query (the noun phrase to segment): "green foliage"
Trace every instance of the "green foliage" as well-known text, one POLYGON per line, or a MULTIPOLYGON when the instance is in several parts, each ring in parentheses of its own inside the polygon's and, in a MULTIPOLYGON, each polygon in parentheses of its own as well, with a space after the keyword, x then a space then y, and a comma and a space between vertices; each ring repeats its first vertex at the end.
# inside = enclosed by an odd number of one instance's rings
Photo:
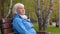
MULTIPOLYGON (((35 11, 36 11, 35 6, 35 2, 36 4, 35 0, 13 0, 13 5, 17 3, 23 3, 25 5, 26 13, 27 14, 28 14, 31 16, 29 17, 34 19, 37 18, 35 11)), ((52 8, 53 10, 50 17, 51 20, 58 20, 58 12, 59 14, 58 9, 58 0, 54 0, 54 2, 52 8)), ((4 4, 4 8, 5 14, 7 14, 9 10, 10 2, 10 0, 7 1, 5 0, 4 4)), ((44 16, 46 16, 47 12, 46 13, 47 7, 49 7, 49 0, 45 0, 44 3, 44 16)), ((40 6, 42 12, 42 0, 40 0, 40 6)), ((12 8, 13 8, 13 7, 12 6, 12 8)))
POLYGON ((53 12, 52 12, 50 17, 52 21, 57 21, 59 18, 59 8, 58 10, 59 6, 58 8, 59 1, 57 0, 55 0, 53 4, 53 12))

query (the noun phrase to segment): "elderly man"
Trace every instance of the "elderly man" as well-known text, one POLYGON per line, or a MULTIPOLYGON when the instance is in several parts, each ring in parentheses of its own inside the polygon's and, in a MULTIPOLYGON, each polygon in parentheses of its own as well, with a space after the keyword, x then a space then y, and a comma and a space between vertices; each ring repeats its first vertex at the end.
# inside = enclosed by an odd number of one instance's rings
POLYGON ((25 14, 25 12, 24 5, 20 3, 16 3, 18 4, 15 4, 13 8, 14 12, 13 21, 12 23, 14 34, 36 34, 36 32, 33 27, 32 22, 31 24, 30 20, 26 19, 28 18, 25 14))

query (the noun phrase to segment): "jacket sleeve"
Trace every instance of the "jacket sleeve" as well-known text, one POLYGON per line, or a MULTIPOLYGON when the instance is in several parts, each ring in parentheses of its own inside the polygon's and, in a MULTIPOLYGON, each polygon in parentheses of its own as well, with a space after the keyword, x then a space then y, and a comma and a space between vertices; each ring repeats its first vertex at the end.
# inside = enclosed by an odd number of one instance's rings
POLYGON ((16 30, 20 33, 26 34, 30 34, 30 32, 28 32, 26 28, 24 26, 22 22, 22 20, 17 18, 18 19, 14 19, 13 21, 13 25, 16 30))

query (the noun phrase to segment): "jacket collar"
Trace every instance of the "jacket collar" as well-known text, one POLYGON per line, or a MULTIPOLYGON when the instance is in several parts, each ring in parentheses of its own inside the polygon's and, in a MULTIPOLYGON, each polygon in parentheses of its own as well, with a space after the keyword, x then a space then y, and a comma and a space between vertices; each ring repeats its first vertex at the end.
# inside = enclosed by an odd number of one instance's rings
POLYGON ((18 18, 16 17, 21 18, 23 18, 18 14, 14 14, 13 18, 18 18))

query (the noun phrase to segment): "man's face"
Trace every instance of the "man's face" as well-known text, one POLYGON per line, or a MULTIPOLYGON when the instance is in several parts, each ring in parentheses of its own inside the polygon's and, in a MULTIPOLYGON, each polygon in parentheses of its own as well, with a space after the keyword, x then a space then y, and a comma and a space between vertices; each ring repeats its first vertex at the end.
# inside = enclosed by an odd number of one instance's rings
POLYGON ((18 6, 17 11, 19 14, 24 15, 25 13, 25 11, 24 6, 18 6))

